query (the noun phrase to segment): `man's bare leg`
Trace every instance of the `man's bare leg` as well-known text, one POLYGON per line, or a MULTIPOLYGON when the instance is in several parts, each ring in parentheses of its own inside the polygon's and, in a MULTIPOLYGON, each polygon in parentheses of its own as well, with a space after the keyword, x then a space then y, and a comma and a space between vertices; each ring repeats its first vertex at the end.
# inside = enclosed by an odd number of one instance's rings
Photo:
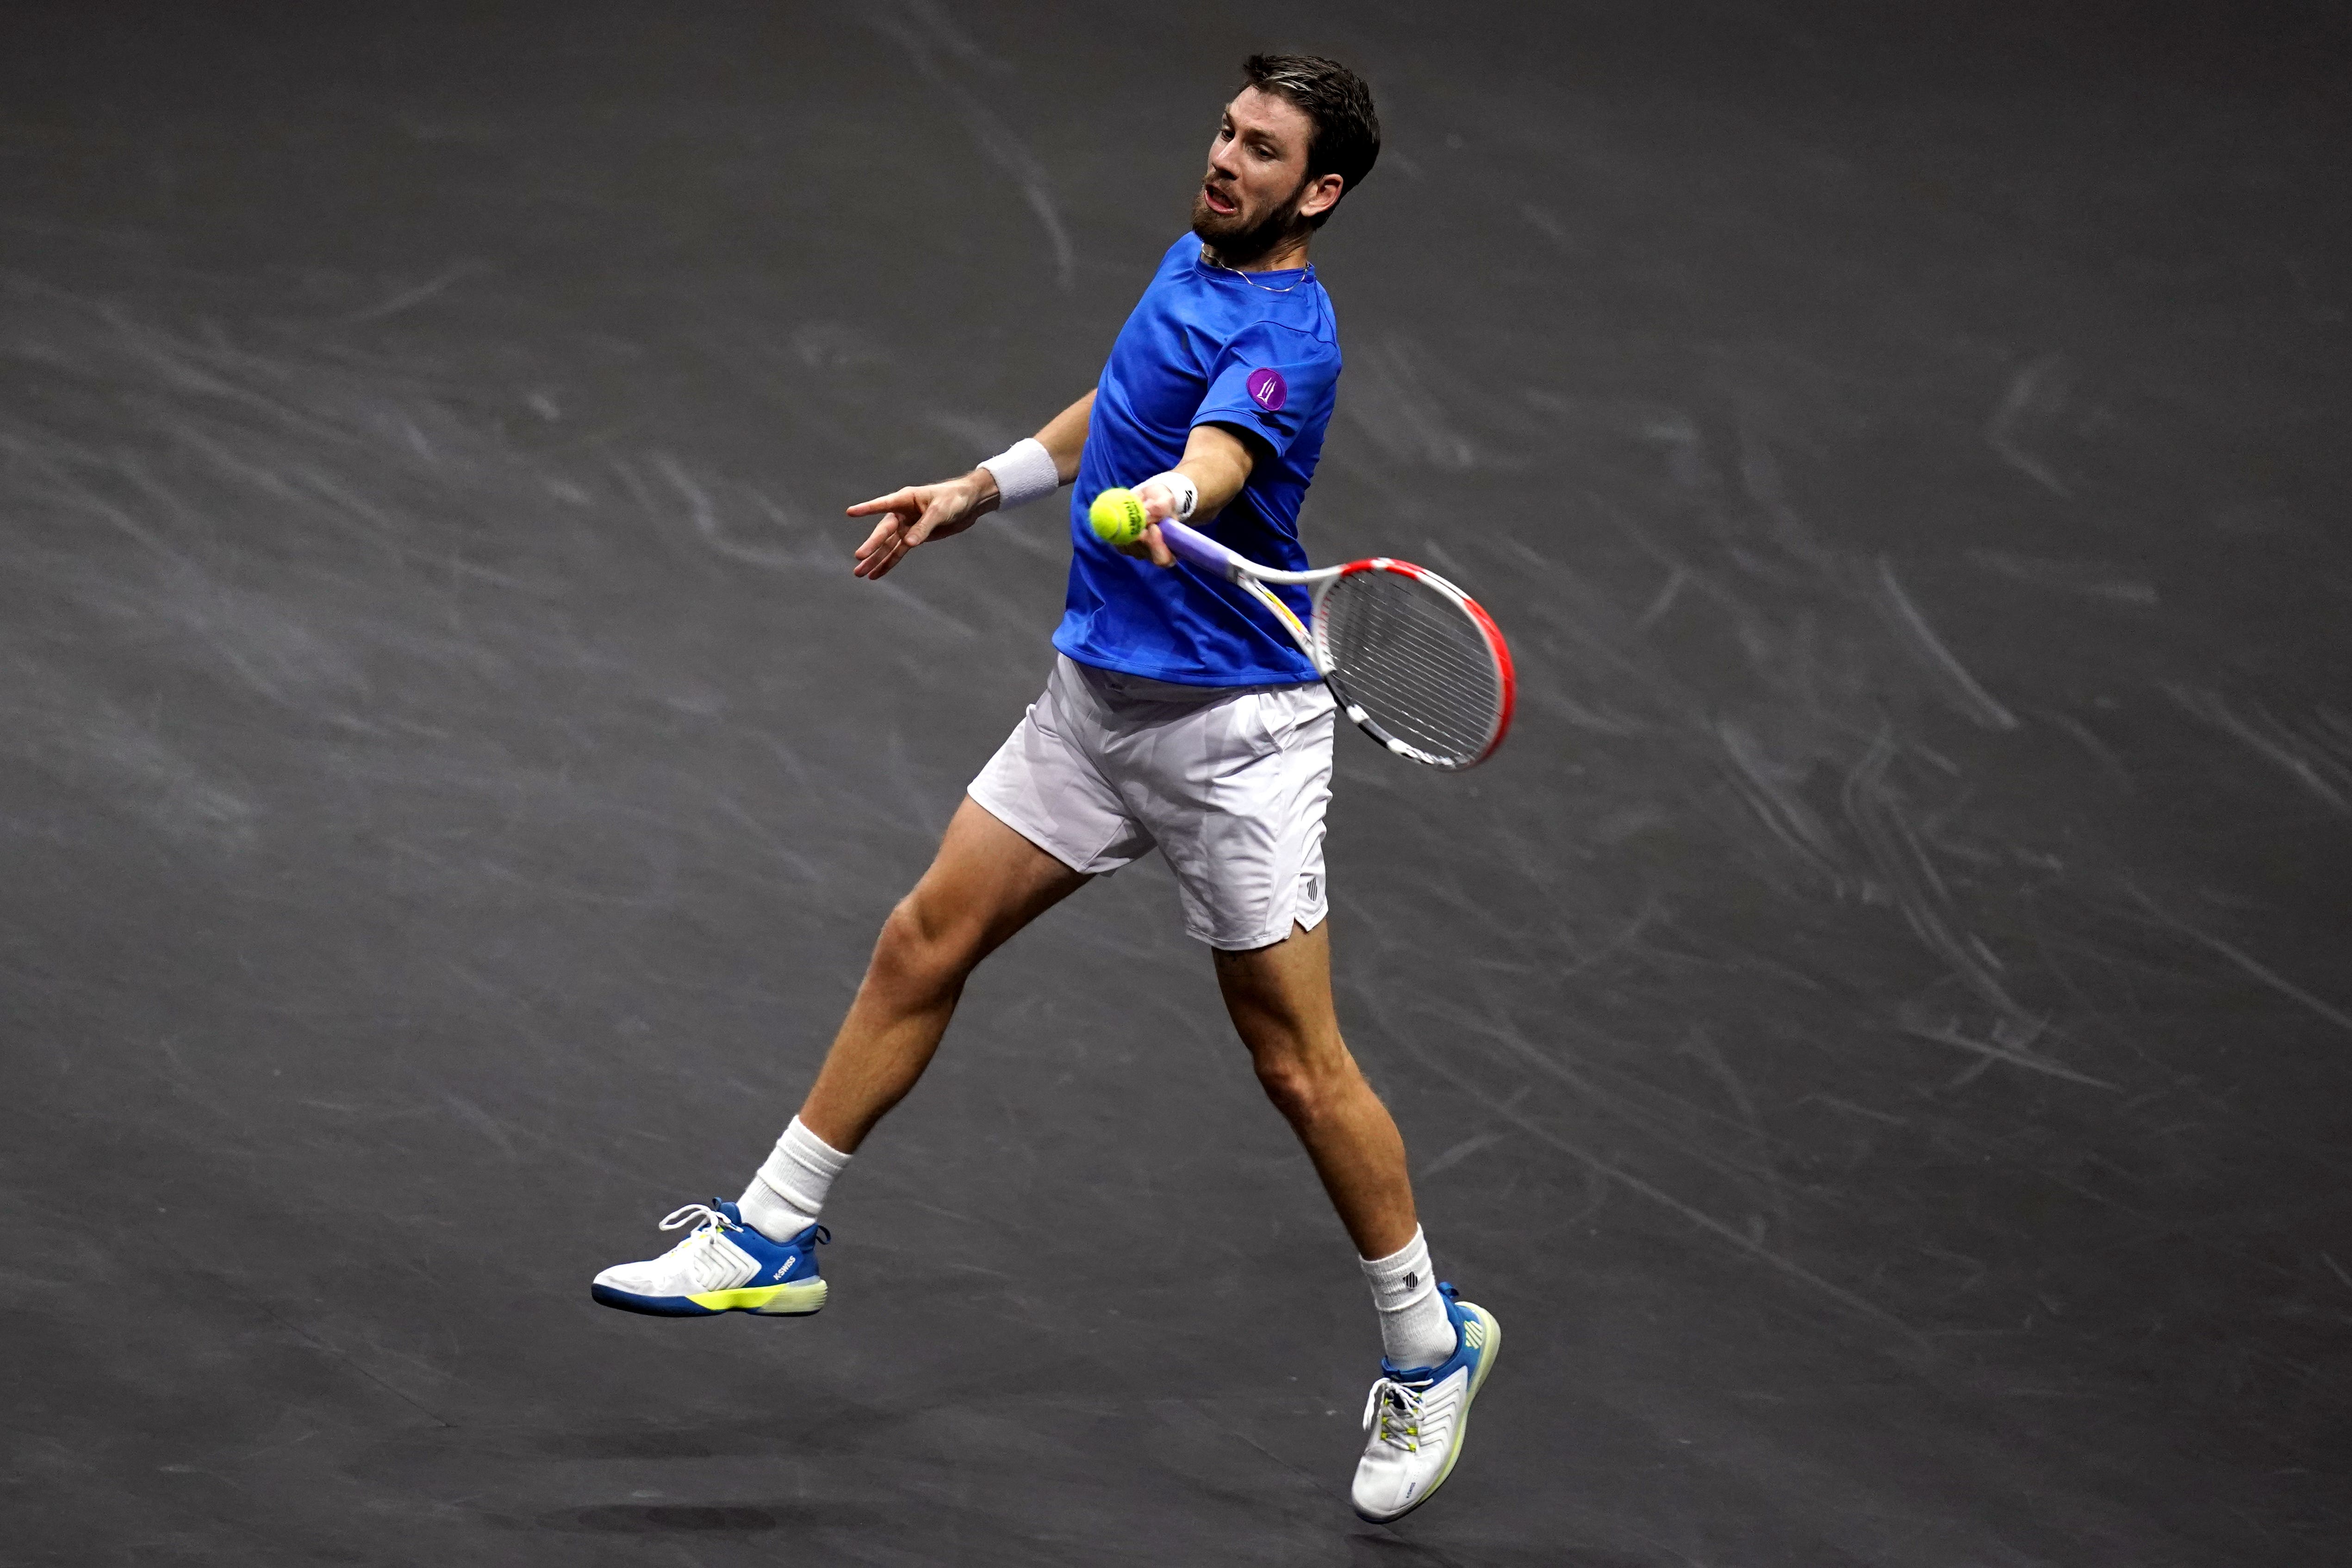
POLYGON ((967 796, 960 805, 930 868, 886 920, 857 994, 800 1110, 800 1121, 833 1149, 845 1154, 855 1151, 877 1121, 908 1092, 930 1063, 970 975, 986 955, 1088 879, 1037 847, 967 796))
POLYGON ((1455 1319, 1438 1288, 1416 1215, 1402 1141, 1391 1116, 1360 1071, 1340 1036, 1330 992, 1328 921, 1309 931, 1295 926, 1286 940, 1252 951, 1214 952, 1216 972, 1229 1012, 1251 1055, 1259 1080, 1301 1141, 1360 1256, 1380 1321, 1384 1358, 1400 1369, 1435 1368, 1461 1353, 1455 1319))
POLYGON ((1359 1253, 1366 1258, 1381 1258, 1408 1245, 1418 1227, 1403 1143, 1391 1116, 1359 1068, 1341 1037, 1330 992, 1328 921, 1309 931, 1294 926, 1287 940, 1244 952, 1214 951, 1216 974, 1232 1020, 1251 1054, 1258 1079, 1301 1141, 1359 1253))
POLYGON ((615 1266, 596 1275, 591 1293, 605 1306, 659 1316, 696 1316, 737 1311, 794 1317, 819 1310, 828 1293, 814 1256, 825 1233, 815 1226, 829 1187, 874 1124, 912 1088, 936 1052, 970 973, 992 951, 1087 880, 967 798, 960 805, 929 870, 886 921, 862 984, 803 1109, 734 1205, 688 1205, 663 1223, 666 1230, 701 1219, 688 1239, 657 1258, 615 1266))

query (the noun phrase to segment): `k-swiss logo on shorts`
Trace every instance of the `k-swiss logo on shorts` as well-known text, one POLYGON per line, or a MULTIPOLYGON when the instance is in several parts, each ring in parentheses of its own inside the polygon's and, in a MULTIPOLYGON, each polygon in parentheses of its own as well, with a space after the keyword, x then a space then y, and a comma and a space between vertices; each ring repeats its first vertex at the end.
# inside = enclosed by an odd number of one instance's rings
POLYGON ((1259 408, 1267 413, 1281 410, 1286 402, 1287 391, 1286 382, 1280 373, 1270 368, 1262 368, 1253 372, 1246 380, 1247 391, 1259 408))

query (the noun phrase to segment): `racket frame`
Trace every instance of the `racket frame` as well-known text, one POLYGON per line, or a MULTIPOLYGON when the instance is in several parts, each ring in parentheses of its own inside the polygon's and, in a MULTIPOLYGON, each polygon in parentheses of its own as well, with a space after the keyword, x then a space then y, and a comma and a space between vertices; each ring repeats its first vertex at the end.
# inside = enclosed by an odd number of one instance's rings
POLYGON ((1445 771, 1464 771, 1491 757, 1507 733, 1515 709, 1516 678, 1508 647, 1498 626, 1476 601, 1445 578, 1415 564, 1384 556, 1367 558, 1331 567, 1293 572, 1259 565, 1184 523, 1167 519, 1158 524, 1171 552, 1191 565, 1238 586, 1267 607, 1311 663, 1350 720, 1393 754, 1445 771), (1335 665, 1329 651, 1325 602, 1333 586, 1345 577, 1368 571, 1409 575, 1452 603, 1481 632, 1496 669, 1499 689, 1498 713, 1479 750, 1465 760, 1433 754, 1389 732, 1335 679, 1335 665), (1272 591, 1272 585, 1306 586, 1313 596, 1310 626, 1272 591))

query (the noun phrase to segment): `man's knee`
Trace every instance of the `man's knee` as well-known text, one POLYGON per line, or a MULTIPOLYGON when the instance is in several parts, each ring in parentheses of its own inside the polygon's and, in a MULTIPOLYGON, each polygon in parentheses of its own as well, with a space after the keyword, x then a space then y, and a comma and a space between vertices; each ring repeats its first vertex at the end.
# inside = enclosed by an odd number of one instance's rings
POLYGON ((1296 1052, 1260 1052, 1255 1058, 1255 1071, 1267 1097, 1290 1122, 1304 1125, 1322 1119, 1339 1100, 1353 1090, 1355 1079, 1352 1065, 1344 1056, 1329 1062, 1296 1052))
POLYGON ((970 969, 973 944, 964 924, 936 906, 919 887, 900 900, 886 919, 875 949, 873 966, 898 980, 925 984, 945 984, 959 982, 970 969))

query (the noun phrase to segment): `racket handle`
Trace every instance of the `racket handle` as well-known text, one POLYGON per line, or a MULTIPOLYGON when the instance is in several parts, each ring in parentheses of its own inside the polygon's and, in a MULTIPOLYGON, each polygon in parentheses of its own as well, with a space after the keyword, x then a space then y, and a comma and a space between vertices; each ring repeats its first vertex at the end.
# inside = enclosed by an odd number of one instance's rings
POLYGON ((1171 519, 1159 523, 1163 541, 1176 556, 1201 570, 1228 580, 1237 579, 1235 567, 1243 560, 1233 551, 1186 524, 1171 519))

